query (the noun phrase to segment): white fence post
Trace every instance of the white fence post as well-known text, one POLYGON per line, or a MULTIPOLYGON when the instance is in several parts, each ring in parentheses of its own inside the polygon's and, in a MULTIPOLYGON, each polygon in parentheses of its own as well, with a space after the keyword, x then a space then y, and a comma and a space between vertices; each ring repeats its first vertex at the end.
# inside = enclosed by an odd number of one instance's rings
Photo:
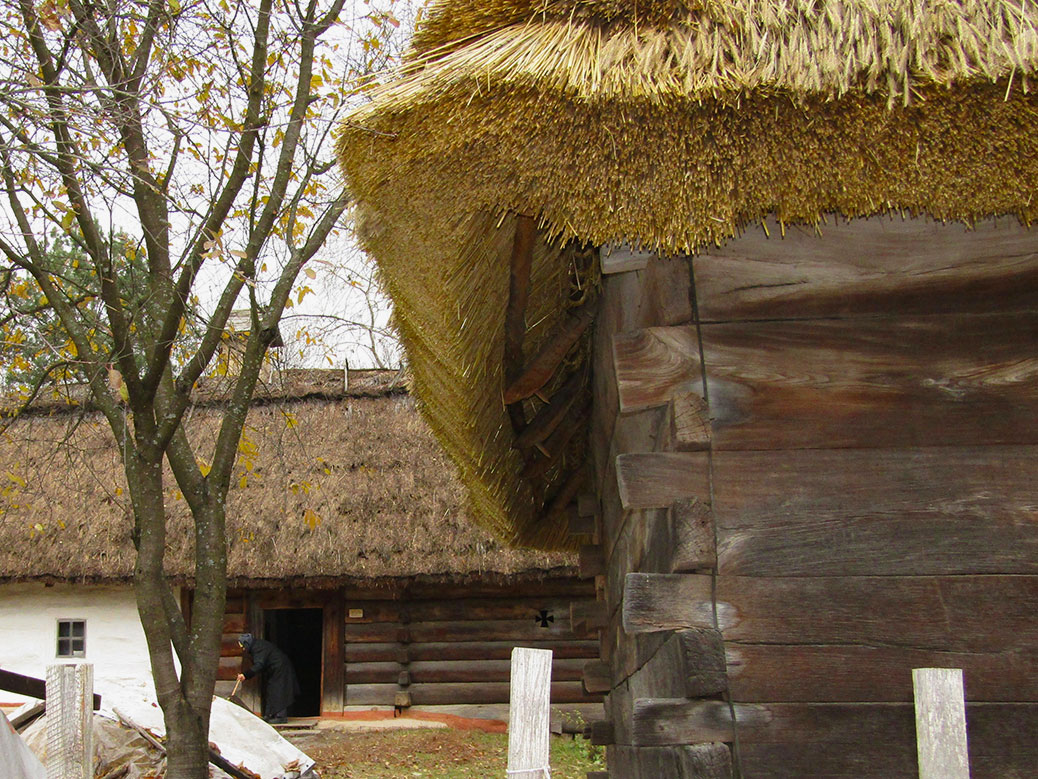
POLYGON ((48 666, 46 684, 47 725, 46 736, 47 753, 46 757, 47 779, 92 779, 94 754, 92 733, 93 699, 93 673, 91 664, 57 664, 48 666))
POLYGON ((510 779, 549 779, 550 691, 552 651, 517 647, 512 650, 511 663, 508 759, 506 775, 510 779))
POLYGON ((963 678, 962 669, 923 668, 913 670, 919 779, 969 779, 969 770, 963 678))

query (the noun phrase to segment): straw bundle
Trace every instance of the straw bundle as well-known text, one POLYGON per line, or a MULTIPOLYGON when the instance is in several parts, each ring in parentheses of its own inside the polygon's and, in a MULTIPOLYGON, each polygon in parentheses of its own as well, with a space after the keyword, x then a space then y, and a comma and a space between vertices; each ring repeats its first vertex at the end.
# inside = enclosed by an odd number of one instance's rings
POLYGON ((1029 223, 1038 207, 1038 100, 1028 92, 1038 65, 1038 4, 1031 2, 918 2, 906 0, 683 2, 675 0, 445 0, 433 5, 399 78, 375 90, 372 102, 349 117, 339 135, 339 155, 361 215, 365 245, 378 261, 408 351, 420 403, 471 492, 477 519, 506 539, 549 545, 564 543, 564 529, 539 527, 535 503, 521 480, 501 400, 501 332, 507 285, 511 213, 537 215, 544 239, 534 265, 544 289, 531 298, 546 334, 565 302, 558 281, 565 268, 563 246, 628 240, 669 255, 724 241, 771 212, 784 222, 815 223, 829 211, 852 217, 896 210, 961 221, 1010 212, 1029 223))
MULTIPOLYGON (((472 524, 464 510, 463 490, 445 457, 406 395, 386 394, 379 397, 345 396, 331 399, 289 400, 254 407, 250 412, 234 485, 228 499, 229 573, 233 584, 285 582, 328 584, 420 576, 431 579, 549 575, 574 564, 568 555, 509 550, 472 524)), ((5 480, 0 501, 0 580, 109 581, 130 579, 135 558, 131 537, 132 522, 118 454, 104 420, 96 413, 69 412, 30 416, 13 423, 0 447, 0 472, 5 480)), ((189 581, 193 563, 191 522, 183 497, 170 485, 166 502, 171 524, 167 540, 167 572, 178 580, 189 581)), ((212 441, 222 413, 219 404, 192 409, 189 430, 195 442, 212 441)))

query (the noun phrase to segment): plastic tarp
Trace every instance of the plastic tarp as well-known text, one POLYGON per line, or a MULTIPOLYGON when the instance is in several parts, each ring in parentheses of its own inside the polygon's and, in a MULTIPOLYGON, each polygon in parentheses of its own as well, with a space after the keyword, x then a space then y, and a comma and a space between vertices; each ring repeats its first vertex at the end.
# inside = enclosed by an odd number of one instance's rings
POLYGON ((7 779, 46 779, 46 770, 44 766, 14 729, 4 713, 0 710, 0 777, 7 779))

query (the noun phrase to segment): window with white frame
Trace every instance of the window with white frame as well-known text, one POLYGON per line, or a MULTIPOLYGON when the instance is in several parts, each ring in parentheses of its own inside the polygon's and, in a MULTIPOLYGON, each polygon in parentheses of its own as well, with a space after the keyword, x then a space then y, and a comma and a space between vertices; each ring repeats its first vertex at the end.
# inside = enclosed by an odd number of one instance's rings
POLYGON ((85 657, 86 627, 86 621, 74 619, 59 619, 57 623, 57 657, 85 657))

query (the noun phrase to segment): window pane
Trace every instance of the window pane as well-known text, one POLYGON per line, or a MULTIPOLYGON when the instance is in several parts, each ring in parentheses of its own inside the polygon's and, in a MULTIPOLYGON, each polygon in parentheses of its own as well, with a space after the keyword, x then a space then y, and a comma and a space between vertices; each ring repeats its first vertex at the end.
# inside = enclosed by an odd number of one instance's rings
POLYGON ((83 638, 85 634, 85 622, 81 621, 75 621, 71 623, 72 630, 71 635, 74 637, 83 638))
POLYGON ((66 621, 59 621, 58 626, 58 634, 59 638, 64 637, 68 637, 71 633, 71 623, 66 621))

